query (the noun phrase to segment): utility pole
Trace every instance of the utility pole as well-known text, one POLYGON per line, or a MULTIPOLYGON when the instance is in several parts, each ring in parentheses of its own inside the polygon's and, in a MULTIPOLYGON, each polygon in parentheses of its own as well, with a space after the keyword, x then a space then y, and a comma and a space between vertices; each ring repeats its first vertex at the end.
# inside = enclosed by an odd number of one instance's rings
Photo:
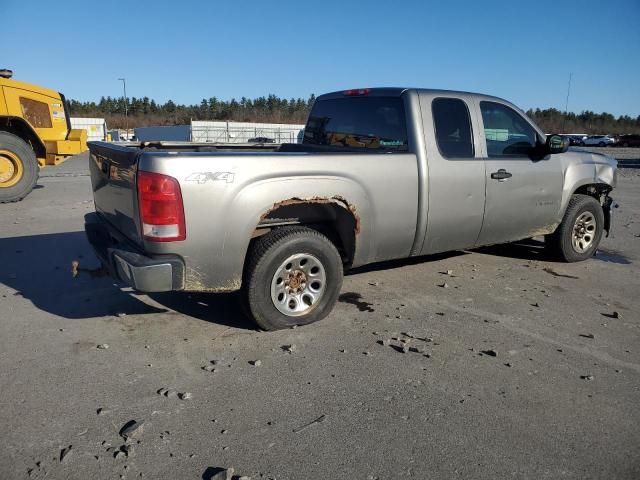
POLYGON ((126 91, 126 79, 124 78, 118 78, 118 80, 123 82, 124 103, 125 105, 125 127, 127 138, 129 134, 128 129, 128 101, 126 91))
POLYGON ((572 73, 570 73, 568 84, 567 94, 566 99, 565 106, 565 110, 563 118, 562 131, 562 133, 566 133, 565 130, 565 123, 568 110, 568 103, 570 94, 570 90, 572 77, 572 73))

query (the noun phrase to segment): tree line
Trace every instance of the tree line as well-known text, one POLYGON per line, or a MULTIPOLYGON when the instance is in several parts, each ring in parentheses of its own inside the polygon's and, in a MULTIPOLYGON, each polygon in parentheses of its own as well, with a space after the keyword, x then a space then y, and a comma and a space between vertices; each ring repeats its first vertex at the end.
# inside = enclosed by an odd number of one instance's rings
POLYGON ((635 118, 628 115, 622 115, 617 117, 607 112, 598 113, 587 110, 577 114, 572 112, 565 113, 553 108, 546 109, 542 110, 538 108, 534 110, 530 108, 526 113, 532 119, 547 133, 575 133, 598 134, 609 134, 614 135, 634 133, 640 133, 640 114, 635 118))
MULTIPOLYGON (((192 120, 227 120, 231 121, 303 124, 315 99, 313 94, 306 98, 282 98, 271 94, 253 99, 243 97, 238 100, 234 98, 226 101, 213 97, 201 100, 199 104, 186 105, 174 103, 171 99, 164 103, 159 103, 148 97, 132 97, 127 100, 128 121, 125 121, 125 102, 123 97, 101 97, 99 102, 82 102, 75 100, 69 100, 71 116, 94 117, 105 118, 109 128, 124 128, 127 123, 130 128, 142 126, 188 124, 192 120)), ((640 115, 634 118, 627 115, 615 116, 607 112, 598 113, 587 110, 580 113, 564 112, 554 108, 543 109, 537 108, 526 112, 545 132, 550 133, 622 134, 629 133, 640 133, 640 115)))
POLYGON ((129 98, 126 105, 128 122, 125 121, 125 98, 101 97, 99 102, 82 102, 75 100, 69 100, 70 112, 72 116, 105 118, 109 128, 124 128, 127 122, 129 128, 145 126, 189 124, 191 120, 220 120, 269 123, 285 123, 304 124, 309 110, 316 98, 313 94, 306 99, 300 98, 286 99, 271 95, 250 99, 244 97, 227 101, 213 97, 201 100, 199 104, 188 105, 178 104, 170 100, 164 103, 159 103, 148 97, 136 98, 129 98))

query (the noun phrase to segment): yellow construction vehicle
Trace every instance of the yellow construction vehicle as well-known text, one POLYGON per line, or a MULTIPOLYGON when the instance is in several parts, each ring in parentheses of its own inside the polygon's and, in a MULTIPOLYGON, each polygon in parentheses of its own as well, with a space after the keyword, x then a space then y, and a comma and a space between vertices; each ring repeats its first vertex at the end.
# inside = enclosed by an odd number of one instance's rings
POLYGON ((37 181, 40 167, 61 163, 66 157, 86 151, 87 131, 80 129, 71 129, 69 112, 64 95, 52 90, 11 79, 13 73, 9 70, 0 69, 0 203, 20 201, 31 192, 37 181))

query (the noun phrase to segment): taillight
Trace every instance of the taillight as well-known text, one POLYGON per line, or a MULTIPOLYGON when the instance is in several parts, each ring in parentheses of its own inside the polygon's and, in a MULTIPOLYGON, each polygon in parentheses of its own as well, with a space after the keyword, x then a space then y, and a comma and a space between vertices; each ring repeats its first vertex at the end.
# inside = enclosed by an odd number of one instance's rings
POLYGON ((347 90, 343 92, 345 96, 356 96, 367 95, 371 92, 369 88, 365 88, 363 89, 353 89, 347 90))
POLYGON ((180 241, 186 239, 186 230, 183 204, 179 182, 175 178, 162 174, 140 171, 137 177, 137 186, 142 233, 145 240, 160 242, 180 241))

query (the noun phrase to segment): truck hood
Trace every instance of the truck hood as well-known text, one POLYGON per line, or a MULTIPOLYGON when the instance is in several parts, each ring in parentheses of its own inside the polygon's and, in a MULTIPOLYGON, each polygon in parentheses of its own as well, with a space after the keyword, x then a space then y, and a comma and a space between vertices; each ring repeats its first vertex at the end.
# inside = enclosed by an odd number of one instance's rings
POLYGON ((566 178, 579 174, 583 181, 588 180, 589 183, 603 183, 615 188, 617 181, 617 160, 604 154, 570 148, 568 151, 560 155, 566 178))

